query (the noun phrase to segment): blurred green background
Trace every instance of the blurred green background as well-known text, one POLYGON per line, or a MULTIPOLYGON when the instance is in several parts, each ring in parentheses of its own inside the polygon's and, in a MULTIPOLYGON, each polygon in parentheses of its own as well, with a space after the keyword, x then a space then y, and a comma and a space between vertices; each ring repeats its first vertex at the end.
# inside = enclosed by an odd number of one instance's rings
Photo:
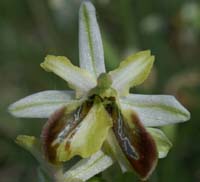
MULTIPOLYGON (((157 168, 149 182, 200 182, 200 176, 200 61, 200 1, 183 0, 93 0, 97 10, 97 16, 100 26, 103 38, 107 70, 111 70, 117 66, 121 60, 131 53, 141 50, 150 49, 156 57, 155 66, 149 78, 143 85, 131 90, 136 93, 161 94, 171 94, 176 96, 182 104, 190 110, 192 118, 189 122, 173 126, 164 127, 165 132, 173 142, 173 147, 167 158, 160 160, 157 168)), ((61 89, 67 89, 66 83, 51 73, 47 73, 41 69, 39 65, 47 54, 63 55, 69 57, 74 64, 78 65, 78 11, 81 0, 0 0, 0 182, 37 182, 36 174, 37 162, 31 155, 22 148, 15 144, 14 139, 19 134, 23 134, 34 135, 39 137, 42 126, 46 120, 32 119, 18 119, 14 118, 7 113, 7 108, 9 104, 27 95, 44 90, 61 89)), ((132 174, 128 174, 120 175, 111 169, 104 174, 104 178, 113 179, 108 182, 128 182, 137 181, 132 174)), ((97 177, 91 181, 96 182, 101 181, 101 178, 97 177)))

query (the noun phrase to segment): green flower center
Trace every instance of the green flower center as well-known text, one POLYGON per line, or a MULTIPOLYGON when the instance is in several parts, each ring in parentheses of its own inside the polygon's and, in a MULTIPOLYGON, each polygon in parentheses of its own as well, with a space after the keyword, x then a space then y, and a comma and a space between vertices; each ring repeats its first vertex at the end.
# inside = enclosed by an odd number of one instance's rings
POLYGON ((104 98, 115 97, 117 101, 118 100, 118 96, 117 91, 113 88, 112 87, 112 80, 109 74, 105 73, 101 73, 103 74, 100 74, 97 80, 97 86, 90 90, 89 95, 89 96, 96 95, 101 96, 99 97, 104 98))

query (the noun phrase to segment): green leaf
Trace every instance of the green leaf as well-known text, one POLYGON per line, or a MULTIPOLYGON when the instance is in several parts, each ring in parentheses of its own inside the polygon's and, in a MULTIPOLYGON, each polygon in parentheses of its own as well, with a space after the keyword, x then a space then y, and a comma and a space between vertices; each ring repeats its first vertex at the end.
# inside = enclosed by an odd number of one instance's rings
POLYGON ((92 178, 87 181, 88 182, 107 182, 103 179, 101 178, 103 177, 100 177, 96 176, 92 178))
POLYGON ((160 129, 152 128, 147 128, 147 129, 150 133, 154 139, 156 143, 157 149, 159 154, 159 158, 163 158, 166 157, 169 151, 172 146, 172 144, 168 138, 166 136, 160 129))
POLYGON ((34 136, 22 135, 18 135, 15 141, 16 143, 31 153, 44 168, 49 168, 48 164, 46 162, 43 158, 40 144, 39 140, 35 137, 34 136))
POLYGON ((147 126, 159 126, 181 122, 182 122, 186 121, 190 119, 190 113, 177 101, 175 97, 167 95, 145 95, 133 94, 129 94, 129 95, 120 99, 122 108, 125 109, 130 109, 137 113, 140 119, 146 127, 147 126))
MULTIPOLYGON (((39 141, 36 137, 32 136, 24 135, 18 135, 15 142, 22 147, 31 153, 39 163, 40 165, 39 170, 40 168, 40 172, 42 172, 46 179, 54 179, 55 172, 58 170, 60 170, 60 167, 57 166, 56 168, 48 163, 45 159, 42 152, 41 147, 41 145, 39 141)), ((50 182, 50 180, 47 181, 50 182)), ((40 177, 42 177, 41 175, 40 177)))
POLYGON ((46 172, 47 171, 45 171, 40 167, 37 168, 38 182, 53 182, 53 179, 50 178, 46 172))
POLYGON ((74 134, 74 132, 73 132, 60 144, 57 150, 57 157, 58 161, 65 161, 70 159, 74 156, 76 155, 80 155, 81 157, 86 158, 90 156, 99 150, 107 136, 108 131, 112 126, 112 121, 108 114, 105 110, 103 106, 99 101, 99 103, 95 102, 93 106, 87 115, 77 128, 74 134), (70 139, 69 148, 66 148, 66 144, 70 139))
POLYGON ((97 22, 96 17, 95 9, 91 2, 87 1, 83 1, 83 2, 80 8, 79 17, 79 51, 80 67, 85 69, 88 71, 96 78, 100 75, 98 74, 105 72, 104 55, 103 47, 99 27, 97 22))
POLYGON ((34 136, 22 135, 18 135, 15 141, 16 143, 31 153, 40 164, 45 168, 49 168, 47 164, 44 160, 42 156, 41 147, 40 149, 40 144, 39 140, 35 137, 34 136))
POLYGON ((92 157, 86 158, 81 160, 65 173, 64 174, 64 178, 66 182, 81 182, 85 181, 89 179, 95 175, 103 171, 112 165, 114 161, 113 160, 113 159, 100 150, 101 151, 99 151, 91 156, 92 157))
POLYGON ((120 66, 116 69, 108 73, 111 75, 113 82, 112 87, 116 89, 122 96, 128 94, 130 88, 137 85, 141 84, 148 76, 153 65, 154 60, 154 56, 151 56, 151 55, 150 51, 142 51, 130 56, 123 61, 121 62, 120 66))
POLYGON ((85 182, 83 180, 76 178, 69 178, 71 177, 67 178, 66 180, 62 180, 62 181, 67 182, 85 182))
POLYGON ((64 79, 66 81, 67 81, 70 87, 71 88, 76 90, 77 97, 84 93, 86 93, 92 88, 96 86, 96 81, 92 75, 87 71, 78 67, 73 65, 66 57, 60 56, 52 56, 50 55, 46 57, 44 62, 42 64, 41 62, 41 67, 45 69, 46 71, 53 72, 57 75, 64 79))
POLYGON ((26 97, 18 101, 11 105, 10 105, 8 109, 11 114, 17 117, 40 118, 47 118, 58 109, 64 106, 68 106, 80 102, 76 100, 71 100, 75 98, 75 93, 72 91, 70 91, 48 90, 50 91, 43 91, 26 97))

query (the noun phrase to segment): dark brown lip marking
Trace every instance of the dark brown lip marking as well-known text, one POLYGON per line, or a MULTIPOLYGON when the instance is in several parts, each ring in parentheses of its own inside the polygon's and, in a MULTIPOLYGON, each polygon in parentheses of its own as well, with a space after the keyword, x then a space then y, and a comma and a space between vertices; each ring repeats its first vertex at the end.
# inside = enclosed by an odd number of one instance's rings
MULTIPOLYGON (((72 112, 68 114, 65 114, 66 107, 61 108, 54 113, 52 115, 48 120, 44 126, 42 132, 41 136, 43 148, 45 156, 48 160, 50 162, 54 164, 59 164, 59 161, 56 160, 57 149, 61 142, 70 134, 70 137, 74 135, 76 131, 75 129, 88 113, 91 108, 93 104, 93 99, 88 99, 88 100, 84 102, 81 106, 77 107, 77 109, 72 112)), ((66 150, 70 150, 70 144, 68 141, 65 146, 67 146, 65 148, 66 150)))
POLYGON ((140 121, 138 117, 133 113, 131 117, 134 127, 135 128, 129 128, 128 123, 122 114, 115 101, 114 101, 113 98, 109 99, 110 100, 110 104, 106 105, 106 109, 112 118, 113 120, 113 130, 119 144, 124 154, 130 163, 134 170, 140 177, 140 178, 144 180, 148 178, 149 176, 153 171, 157 163, 157 151, 155 143, 152 137, 147 131, 140 121))
POLYGON ((55 161, 56 155, 56 148, 59 146, 54 146, 54 149, 52 149, 51 144, 59 132, 64 126, 64 123, 59 125, 57 125, 57 124, 64 114, 65 110, 65 108, 63 107, 59 109, 54 113, 53 113, 44 126, 42 130, 42 132, 41 136, 44 153, 46 158, 52 163, 56 164, 57 162, 55 161))
POLYGON ((157 149, 155 142, 153 138, 147 131, 137 116, 138 115, 132 114, 132 121, 135 126, 135 131, 132 139, 135 144, 135 146, 140 156, 139 160, 134 161, 133 159, 129 159, 133 165, 135 169, 136 172, 138 172, 142 179, 147 179, 151 174, 155 168, 157 163, 158 158, 158 154, 157 149))

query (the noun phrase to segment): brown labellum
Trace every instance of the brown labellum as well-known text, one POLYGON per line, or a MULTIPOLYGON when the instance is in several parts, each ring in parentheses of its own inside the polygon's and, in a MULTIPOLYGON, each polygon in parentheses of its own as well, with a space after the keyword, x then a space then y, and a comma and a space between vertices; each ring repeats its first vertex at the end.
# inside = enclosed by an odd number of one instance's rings
POLYGON ((120 110, 115 102, 113 98, 109 98, 110 102, 106 107, 106 109, 112 118, 113 120, 113 130, 119 144, 124 154, 130 163, 134 170, 140 177, 140 178, 144 180, 148 178, 149 176, 153 171, 157 163, 157 151, 155 143, 152 137, 147 131, 140 121, 138 117, 133 113, 131 117, 134 127, 130 128, 127 121, 126 120, 123 116, 120 110))
MULTIPOLYGON (((57 153, 57 149, 60 144, 69 136, 72 137, 74 133, 75 131, 76 133, 76 128, 81 122, 88 113, 91 108, 93 104, 93 99, 89 99, 86 101, 74 111, 68 114, 65 113, 65 112, 67 108, 64 107, 58 110, 54 113, 52 115, 48 120, 46 124, 44 125, 41 136, 43 144, 43 151, 44 149, 45 156, 49 161, 50 162, 54 164, 58 164, 60 162, 56 160, 57 153)), ((70 150, 70 143, 66 143, 66 150, 70 150)))

